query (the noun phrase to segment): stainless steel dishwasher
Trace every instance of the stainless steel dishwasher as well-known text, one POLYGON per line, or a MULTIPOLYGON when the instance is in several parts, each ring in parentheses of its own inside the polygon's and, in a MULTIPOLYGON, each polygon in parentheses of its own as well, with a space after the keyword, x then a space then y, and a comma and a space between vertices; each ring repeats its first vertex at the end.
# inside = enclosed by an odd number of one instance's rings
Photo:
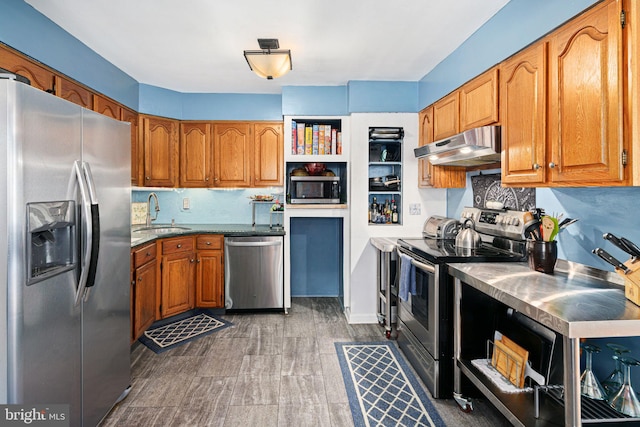
POLYGON ((225 237, 225 308, 229 310, 254 309, 284 309, 284 281, 283 274, 284 240, 283 236, 244 236, 240 237, 225 237))

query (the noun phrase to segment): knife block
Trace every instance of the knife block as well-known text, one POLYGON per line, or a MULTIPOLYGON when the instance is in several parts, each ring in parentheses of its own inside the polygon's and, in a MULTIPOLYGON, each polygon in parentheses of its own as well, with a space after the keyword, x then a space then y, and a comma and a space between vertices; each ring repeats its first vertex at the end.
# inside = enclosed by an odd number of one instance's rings
POLYGON ((640 260, 636 258, 631 258, 623 264, 631 271, 627 274, 616 268, 615 271, 625 279, 625 297, 640 307, 640 260))

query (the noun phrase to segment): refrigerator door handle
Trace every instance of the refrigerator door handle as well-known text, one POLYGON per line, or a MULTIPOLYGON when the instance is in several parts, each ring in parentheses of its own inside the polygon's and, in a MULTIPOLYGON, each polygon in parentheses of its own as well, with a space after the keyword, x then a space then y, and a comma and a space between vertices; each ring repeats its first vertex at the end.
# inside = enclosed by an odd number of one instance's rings
POLYGON ((74 169, 82 201, 81 204, 83 212, 81 221, 86 231, 86 247, 81 265, 81 271, 75 296, 75 306, 79 305, 84 295, 88 277, 93 236, 92 235, 92 228, 88 226, 91 221, 92 212, 87 188, 82 169, 79 161, 74 161, 74 169))
POLYGON ((87 237, 91 239, 91 247, 89 259, 89 263, 86 286, 87 290, 86 299, 90 290, 90 288, 94 286, 95 281, 100 243, 100 223, 99 208, 94 181, 89 163, 83 161, 82 168, 87 185, 91 212, 91 235, 87 237))

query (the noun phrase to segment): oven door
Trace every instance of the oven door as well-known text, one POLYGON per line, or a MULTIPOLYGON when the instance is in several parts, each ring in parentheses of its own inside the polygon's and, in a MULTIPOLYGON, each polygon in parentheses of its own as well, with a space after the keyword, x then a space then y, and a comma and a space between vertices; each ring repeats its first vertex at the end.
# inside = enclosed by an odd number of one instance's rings
MULTIPOLYGON (((411 290, 407 302, 399 298, 400 309, 398 314, 405 325, 430 354, 433 359, 437 360, 445 356, 444 350, 440 344, 440 309, 441 305, 440 266, 432 263, 399 246, 399 251, 411 258, 411 262, 415 268, 415 274, 416 282, 415 291, 411 290)), ((406 262, 406 258, 400 257, 402 262, 406 262)))

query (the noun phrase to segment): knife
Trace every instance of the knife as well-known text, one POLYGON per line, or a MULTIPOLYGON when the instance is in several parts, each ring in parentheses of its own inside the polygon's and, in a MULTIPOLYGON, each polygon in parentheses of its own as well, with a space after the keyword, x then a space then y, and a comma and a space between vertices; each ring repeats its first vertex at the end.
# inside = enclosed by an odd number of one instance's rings
POLYGON ((626 251, 636 257, 640 257, 640 248, 632 242, 627 239, 621 236, 620 240, 622 243, 628 250, 626 251))
POLYGON ((603 236, 604 239, 612 242, 616 246, 621 249, 625 252, 634 257, 640 257, 640 249, 634 244, 628 240, 624 238, 619 238, 614 235, 610 233, 605 233, 603 236))
POLYGON ((621 262, 611 255, 605 250, 600 248, 595 248, 592 252, 616 268, 622 270, 626 275, 632 271, 621 262))

